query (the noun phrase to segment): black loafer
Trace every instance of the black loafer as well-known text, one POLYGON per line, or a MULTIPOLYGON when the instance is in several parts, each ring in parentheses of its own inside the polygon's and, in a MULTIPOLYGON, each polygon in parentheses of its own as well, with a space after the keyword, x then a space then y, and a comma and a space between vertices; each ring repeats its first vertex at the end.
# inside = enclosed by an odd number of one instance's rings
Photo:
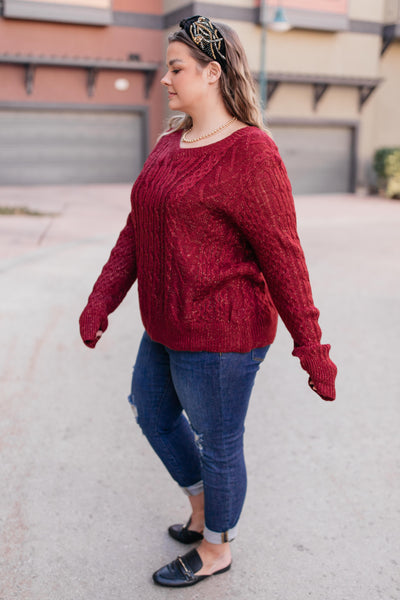
POLYGON ((183 556, 178 556, 178 558, 155 572, 153 575, 154 582, 159 585, 169 587, 185 587, 193 585, 211 576, 220 574, 229 570, 231 566, 231 564, 224 568, 217 571, 210 575, 205 575, 197 576, 195 573, 201 569, 203 564, 198 551, 194 549, 183 556))
POLYGON ((203 539, 203 535, 197 531, 189 530, 188 528, 191 522, 191 517, 188 522, 185 526, 181 524, 176 524, 169 527, 168 530, 169 535, 174 539, 182 543, 186 544, 190 544, 194 543, 203 539))

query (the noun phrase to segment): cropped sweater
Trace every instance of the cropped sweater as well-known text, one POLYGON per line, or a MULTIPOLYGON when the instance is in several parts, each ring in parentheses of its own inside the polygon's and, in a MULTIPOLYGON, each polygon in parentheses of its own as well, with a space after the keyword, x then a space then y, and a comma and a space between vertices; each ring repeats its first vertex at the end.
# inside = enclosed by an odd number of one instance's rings
POLYGON ((294 340, 294 353, 308 372, 317 392, 326 399, 334 399, 336 367, 328 357, 329 345, 321 345, 321 332, 318 322, 319 313, 313 301, 307 268, 297 232, 294 204, 287 173, 276 146, 269 136, 257 128, 249 126, 236 131, 221 141, 198 148, 180 148, 181 131, 164 135, 151 152, 131 191, 131 211, 106 264, 96 282, 80 321, 82 338, 88 346, 95 347, 97 329, 106 330, 108 315, 116 309, 137 278, 140 309, 144 327, 152 339, 174 350, 224 352, 246 352, 272 343, 276 333, 278 312, 294 340))

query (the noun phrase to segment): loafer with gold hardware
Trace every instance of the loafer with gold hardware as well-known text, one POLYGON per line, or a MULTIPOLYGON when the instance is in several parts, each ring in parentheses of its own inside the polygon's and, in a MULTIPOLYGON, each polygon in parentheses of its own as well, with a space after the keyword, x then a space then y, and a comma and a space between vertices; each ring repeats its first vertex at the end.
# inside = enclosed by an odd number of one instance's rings
POLYGON ((185 544, 189 544, 194 543, 203 539, 203 535, 197 531, 191 530, 189 528, 191 521, 191 517, 188 522, 185 526, 181 524, 176 524, 169 527, 168 530, 169 535, 174 539, 180 542, 185 544))
POLYGON ((200 556, 195 548, 185 555, 176 557, 178 558, 158 570, 153 574, 153 579, 156 584, 168 587, 185 587, 193 585, 213 575, 217 575, 230 570, 231 564, 224 568, 217 571, 210 575, 203 575, 199 576, 195 574, 202 568, 203 564, 200 556))

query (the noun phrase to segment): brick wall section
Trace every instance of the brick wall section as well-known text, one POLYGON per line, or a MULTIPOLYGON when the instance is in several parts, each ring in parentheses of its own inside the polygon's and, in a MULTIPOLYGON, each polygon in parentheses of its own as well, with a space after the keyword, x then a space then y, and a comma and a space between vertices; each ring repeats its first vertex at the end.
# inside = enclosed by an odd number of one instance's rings
MULTIPOLYGON (((21 55, 91 58, 107 60, 127 60, 130 54, 139 55, 142 62, 160 63, 160 58, 163 54, 163 32, 159 29, 145 29, 128 26, 96 26, 37 21, 28 21, 0 18, 0 54, 23 54, 21 55)), ((144 73, 138 72, 100 70, 98 74, 93 97, 89 97, 87 91, 87 72, 83 69, 77 69, 53 67, 37 67, 35 74, 33 92, 28 96, 25 89, 25 71, 22 65, 0 65, 0 70, 2 83, 0 87, 0 102, 26 102, 27 106, 32 103, 63 103, 115 105, 134 105, 147 106, 149 110, 149 131, 150 144, 154 142, 162 126, 162 91, 159 82, 161 72, 156 75, 148 98, 145 97, 144 73), (130 82, 127 91, 116 91, 114 84, 115 80, 122 77, 130 82)), ((114 0, 113 5, 114 11, 143 14, 145 8, 148 15, 161 15, 162 7, 162 0, 149 0, 145 3, 131 0, 114 0)))

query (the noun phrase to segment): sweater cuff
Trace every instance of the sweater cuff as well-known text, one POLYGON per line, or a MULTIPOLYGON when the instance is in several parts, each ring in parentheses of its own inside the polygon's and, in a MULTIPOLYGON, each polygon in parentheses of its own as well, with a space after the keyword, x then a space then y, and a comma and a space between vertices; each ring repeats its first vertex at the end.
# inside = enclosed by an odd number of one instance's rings
POLYGON ((94 348, 100 338, 95 336, 100 329, 103 333, 107 329, 108 323, 106 307, 101 303, 97 303, 89 302, 82 313, 79 320, 80 334, 83 341, 89 348, 94 348))
POLYGON ((295 347, 292 354, 300 359, 301 366, 309 375, 309 383, 314 385, 313 389, 325 400, 334 400, 336 396, 335 387, 335 380, 337 372, 337 367, 329 357, 330 344, 321 345, 316 344, 311 346, 305 346, 295 347))

